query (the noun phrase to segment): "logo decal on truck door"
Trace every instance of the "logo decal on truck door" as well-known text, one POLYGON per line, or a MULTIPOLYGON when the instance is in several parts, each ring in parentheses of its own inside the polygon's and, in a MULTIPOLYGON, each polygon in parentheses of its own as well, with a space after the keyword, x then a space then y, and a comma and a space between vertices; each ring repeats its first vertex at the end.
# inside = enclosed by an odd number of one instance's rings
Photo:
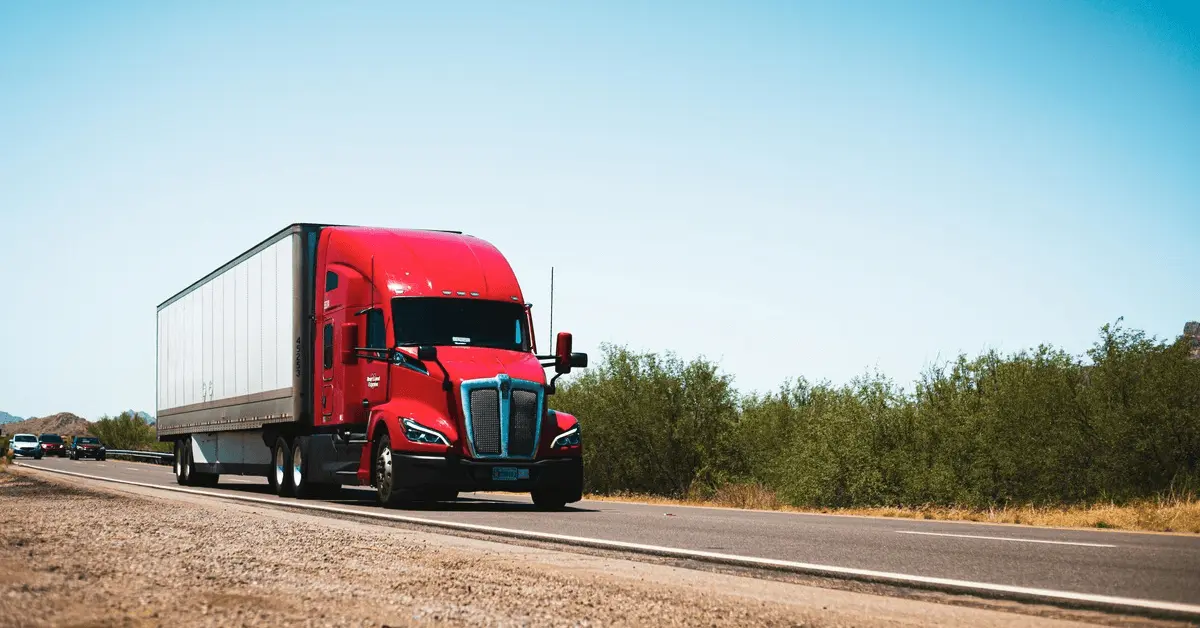
POLYGON ((380 382, 380 377, 376 374, 371 374, 367 376, 366 380, 368 388, 372 388, 373 389, 378 387, 380 382))

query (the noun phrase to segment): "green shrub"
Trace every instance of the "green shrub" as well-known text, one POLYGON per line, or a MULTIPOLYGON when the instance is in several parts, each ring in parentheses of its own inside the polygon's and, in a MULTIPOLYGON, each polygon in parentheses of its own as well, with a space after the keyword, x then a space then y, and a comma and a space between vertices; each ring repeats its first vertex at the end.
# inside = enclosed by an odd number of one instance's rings
POLYGON ((156 438, 155 427, 144 419, 132 412, 125 412, 115 417, 105 416, 92 424, 88 430, 91 435, 98 437, 108 449, 154 451, 171 451, 170 444, 157 442, 156 438))
POLYGON ((910 393, 880 374, 867 374, 843 386, 794 379, 773 393, 740 397, 715 364, 699 358, 686 363, 672 355, 637 354, 620 347, 605 346, 595 367, 562 386, 551 404, 580 417, 584 432, 586 489, 595 492, 636 492, 672 496, 712 495, 728 484, 751 484, 773 492, 789 505, 817 507, 945 505, 983 507, 1017 504, 1085 503, 1105 499, 1121 501, 1163 494, 1193 494, 1200 490, 1200 360, 1189 359, 1189 343, 1157 341, 1118 325, 1103 327, 1086 360, 1047 346, 1007 355, 992 352, 927 369, 910 393))

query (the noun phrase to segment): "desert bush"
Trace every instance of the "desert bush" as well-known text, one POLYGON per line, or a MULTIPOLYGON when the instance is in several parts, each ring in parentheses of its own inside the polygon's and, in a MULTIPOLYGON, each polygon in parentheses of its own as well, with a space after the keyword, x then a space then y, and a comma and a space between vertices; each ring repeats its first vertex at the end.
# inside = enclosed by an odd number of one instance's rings
POLYGON ((595 367, 561 387, 552 404, 580 417, 585 441, 585 479, 589 492, 626 492, 761 503, 778 498, 791 505, 813 507, 894 506, 898 507, 955 506, 979 508, 1024 504, 1044 505, 1136 500, 1164 494, 1195 495, 1200 486, 1200 360, 1190 359, 1187 341, 1158 341, 1118 323, 1101 327, 1099 339, 1085 356, 1074 356, 1048 345, 1006 355, 993 352, 927 368, 910 393, 880 373, 866 374, 842 386, 794 379, 769 394, 740 396, 716 365, 699 357, 686 363, 671 354, 638 353, 607 345, 595 367))
POLYGON ((154 426, 138 415, 132 412, 125 412, 115 417, 105 416, 92 424, 88 430, 90 434, 97 437, 108 449, 135 450, 170 451, 170 443, 157 443, 154 426))

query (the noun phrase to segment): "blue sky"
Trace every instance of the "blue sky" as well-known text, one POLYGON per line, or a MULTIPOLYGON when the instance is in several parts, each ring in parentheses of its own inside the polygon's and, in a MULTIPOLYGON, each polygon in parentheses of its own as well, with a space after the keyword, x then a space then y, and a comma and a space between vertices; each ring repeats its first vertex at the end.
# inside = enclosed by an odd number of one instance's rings
POLYGON ((0 6, 0 265, 4 280, 0 408, 19 415, 72 411, 90 418, 132 407, 154 410, 154 322, 157 303, 289 222, 312 221, 463 230, 493 242, 508 256, 535 307, 539 336, 546 341, 550 266, 556 267, 555 329, 573 331, 578 350, 596 351, 602 341, 717 360, 743 390, 766 390, 796 375, 839 382, 875 368, 907 383, 930 361, 991 348, 1014 350, 1046 342, 1080 353, 1114 320, 1172 339, 1187 320, 1200 318, 1200 31, 1200 11, 1194 3, 1036 2, 945 2, 619 3, 5 3, 0 6))

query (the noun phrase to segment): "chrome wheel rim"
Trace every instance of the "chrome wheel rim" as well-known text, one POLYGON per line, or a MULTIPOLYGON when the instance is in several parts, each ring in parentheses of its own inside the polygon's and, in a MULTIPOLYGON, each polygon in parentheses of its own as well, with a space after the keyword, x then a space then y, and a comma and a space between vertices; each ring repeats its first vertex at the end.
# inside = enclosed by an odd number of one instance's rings
POLYGON ((275 469, 275 480, 276 486, 283 486, 286 478, 284 469, 285 465, 284 457, 282 448, 277 447, 274 455, 275 469))
POLYGON ((295 447, 293 451, 292 464, 293 486, 300 487, 303 479, 302 468, 302 451, 300 447, 295 447))
POLYGON ((390 495, 392 488, 392 454, 390 448, 385 447, 381 451, 378 458, 378 464, 377 475, 379 483, 379 489, 382 495, 390 495))
POLYGON ((181 459, 183 454, 183 449, 177 444, 176 448, 175 465, 175 472, 177 477, 182 477, 182 463, 181 459))

